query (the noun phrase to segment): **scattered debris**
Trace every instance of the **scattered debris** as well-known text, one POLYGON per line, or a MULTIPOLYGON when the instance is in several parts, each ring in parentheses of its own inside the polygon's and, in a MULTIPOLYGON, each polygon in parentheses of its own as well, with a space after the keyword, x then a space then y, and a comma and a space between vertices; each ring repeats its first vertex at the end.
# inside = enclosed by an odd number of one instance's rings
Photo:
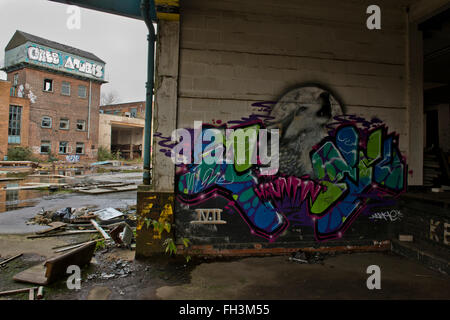
POLYGON ((87 278, 88 282, 90 280, 100 279, 105 280, 116 278, 124 278, 130 275, 131 275, 134 270, 134 267, 133 267, 131 262, 125 260, 119 259, 109 265, 109 270, 101 272, 102 273, 93 273, 88 275, 87 278))
POLYGON ((325 255, 319 252, 298 251, 293 254, 289 259, 291 261, 308 264, 315 264, 320 263, 318 264, 323 264, 323 260, 325 259, 325 255))
POLYGON ((97 216, 100 220, 105 221, 113 219, 124 215, 125 214, 113 208, 106 208, 93 212, 93 214, 97 216))
POLYGON ((116 243, 123 246, 128 247, 130 246, 133 239, 133 232, 131 228, 128 224, 124 222, 115 227, 110 233, 111 236, 115 242, 116 243))

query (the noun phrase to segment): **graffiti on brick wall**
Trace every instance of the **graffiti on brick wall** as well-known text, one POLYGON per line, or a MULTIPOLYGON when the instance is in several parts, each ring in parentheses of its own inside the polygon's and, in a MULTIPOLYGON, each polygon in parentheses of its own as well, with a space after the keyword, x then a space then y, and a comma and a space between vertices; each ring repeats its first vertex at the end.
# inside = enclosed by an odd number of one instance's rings
MULTIPOLYGON (((256 163, 248 161, 244 163, 212 163, 204 161, 177 165, 176 190, 178 200, 187 206, 196 207, 218 197, 226 199, 227 203, 221 216, 237 212, 249 227, 252 234, 274 241, 290 226, 313 228, 316 240, 323 241, 340 238, 360 214, 370 214, 373 207, 387 205, 385 201, 402 193, 406 187, 406 162, 399 149, 398 135, 391 133, 381 120, 375 118, 370 120, 356 116, 343 114, 341 105, 332 93, 323 88, 315 86, 304 86, 290 91, 277 102, 264 102, 252 104, 255 111, 250 116, 228 122, 215 120, 213 124, 204 124, 203 129, 214 128, 218 130, 241 129, 254 136, 246 147, 248 157, 252 158, 252 145, 260 142, 260 132, 265 128, 275 128, 279 130, 278 168, 267 173, 267 164, 262 162, 258 152, 256 163)), ((157 133, 160 151, 169 157, 178 143, 157 133)), ((206 143, 198 137, 187 141, 193 150, 196 143, 201 145, 200 154, 205 155, 211 153, 215 143, 206 143)), ((237 142, 233 140, 223 143, 228 146, 237 142)))

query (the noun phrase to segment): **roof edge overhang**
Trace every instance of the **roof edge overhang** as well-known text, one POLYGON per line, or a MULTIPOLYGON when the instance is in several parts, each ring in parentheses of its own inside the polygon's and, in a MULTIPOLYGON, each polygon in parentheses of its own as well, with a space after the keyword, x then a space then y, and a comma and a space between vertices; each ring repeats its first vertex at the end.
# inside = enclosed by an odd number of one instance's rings
MULTIPOLYGON (((85 8, 109 13, 123 16, 136 19, 143 20, 141 9, 141 0, 126 0, 128 1, 120 0, 49 0, 49 1, 62 3, 70 5, 74 5, 85 8)), ((157 20, 155 0, 149 0, 150 4, 149 9, 149 17, 151 17, 152 21, 156 22, 157 20)))

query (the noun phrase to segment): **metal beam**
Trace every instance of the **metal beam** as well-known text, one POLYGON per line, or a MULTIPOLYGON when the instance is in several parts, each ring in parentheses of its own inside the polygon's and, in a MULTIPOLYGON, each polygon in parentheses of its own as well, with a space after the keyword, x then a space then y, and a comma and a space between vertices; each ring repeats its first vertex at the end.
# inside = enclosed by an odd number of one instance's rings
MULTIPOLYGON (((136 19, 144 20, 141 10, 141 0, 49 0, 49 1, 67 4, 70 5, 74 5, 85 8, 109 13, 123 16, 136 19)), ((148 8, 148 15, 153 22, 157 20, 155 5, 154 0, 150 0, 150 4, 148 8)))

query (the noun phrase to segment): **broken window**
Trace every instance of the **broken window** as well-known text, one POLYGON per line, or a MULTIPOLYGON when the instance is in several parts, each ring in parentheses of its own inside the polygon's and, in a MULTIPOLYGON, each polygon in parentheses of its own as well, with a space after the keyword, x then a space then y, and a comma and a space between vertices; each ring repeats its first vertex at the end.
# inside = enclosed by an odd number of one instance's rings
POLYGON ((85 131, 86 129, 86 121, 84 120, 77 120, 76 129, 76 130, 81 131, 85 131))
POLYGON ((44 91, 49 92, 53 92, 53 80, 49 79, 44 79, 44 91))
POLYGON ((76 145, 76 154, 84 154, 84 143, 80 142, 77 142, 76 145))
POLYGON ((52 126, 52 118, 48 116, 44 116, 43 118, 42 116, 41 127, 44 128, 51 128, 52 126))
POLYGON ((23 107, 19 106, 10 105, 9 110, 9 115, 8 136, 8 143, 13 144, 20 144, 21 142, 21 120, 22 108, 23 107))
POLYGON ((69 82, 67 82, 63 81, 62 83, 61 90, 61 94, 64 95, 70 96, 70 94, 71 86, 69 82))
POLYGON ((64 130, 69 130, 69 119, 60 119, 59 129, 64 130))
POLYGON ((50 153, 51 149, 51 145, 50 141, 41 141, 40 152, 42 154, 46 154, 50 153))
POLYGON ((63 141, 59 143, 59 152, 60 154, 64 154, 68 153, 68 142, 64 141, 63 141))
POLYGON ((78 86, 78 96, 81 98, 86 98, 87 94, 87 87, 85 86, 82 85, 78 86))
POLYGON ((136 118, 137 116, 137 108, 131 108, 130 113, 130 117, 132 118, 136 118))

